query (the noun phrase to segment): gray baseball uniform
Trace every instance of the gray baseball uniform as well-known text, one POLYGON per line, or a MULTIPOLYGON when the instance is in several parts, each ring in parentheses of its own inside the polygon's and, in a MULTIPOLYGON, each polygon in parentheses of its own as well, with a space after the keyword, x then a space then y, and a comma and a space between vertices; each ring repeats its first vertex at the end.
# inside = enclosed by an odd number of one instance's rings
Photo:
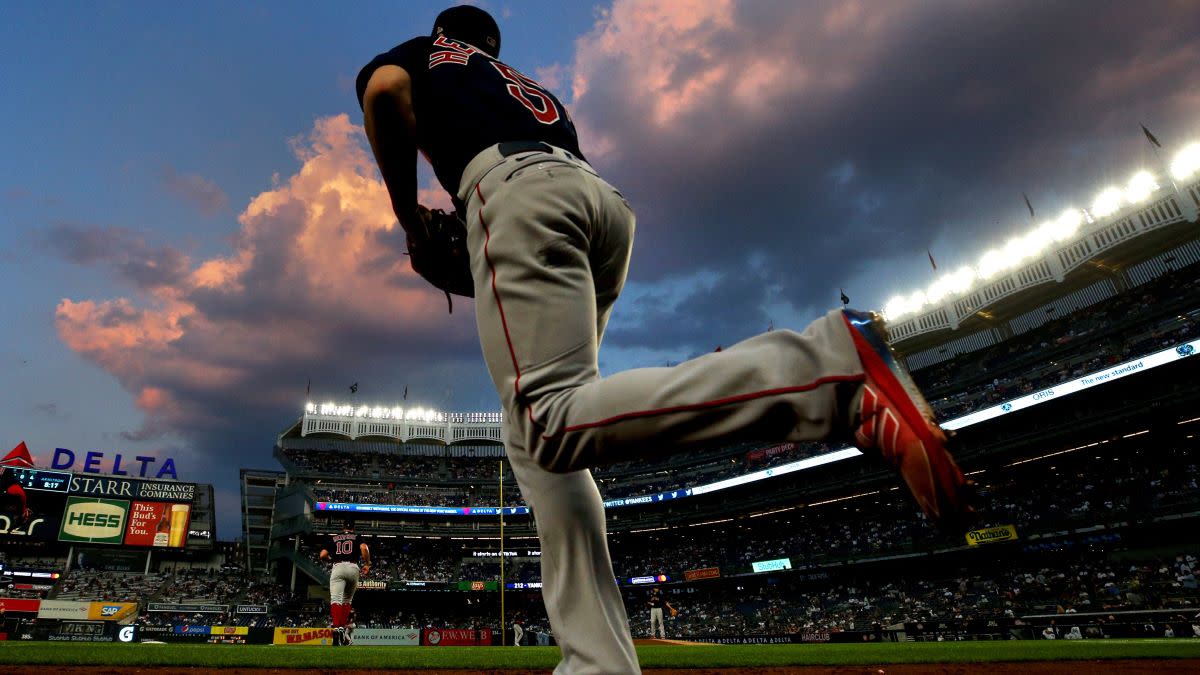
POLYGON ((352 602, 360 578, 360 568, 355 562, 337 562, 332 566, 329 583, 330 587, 330 604, 343 604, 349 606, 352 602))
POLYGON ((505 155, 496 146, 480 153, 467 167, 457 197, 465 204, 481 346, 505 413, 507 451, 523 494, 533 509, 541 538, 543 591, 549 617, 564 654, 558 673, 638 673, 622 601, 614 580, 608 549, 602 500, 587 467, 747 440, 764 439, 811 440, 845 432, 851 424, 851 396, 837 392, 839 382, 857 388, 864 374, 840 312, 833 312, 811 324, 803 334, 778 329, 670 368, 637 369, 600 378, 596 356, 613 305, 625 281, 634 230, 635 216, 621 195, 582 160, 557 147, 505 155))

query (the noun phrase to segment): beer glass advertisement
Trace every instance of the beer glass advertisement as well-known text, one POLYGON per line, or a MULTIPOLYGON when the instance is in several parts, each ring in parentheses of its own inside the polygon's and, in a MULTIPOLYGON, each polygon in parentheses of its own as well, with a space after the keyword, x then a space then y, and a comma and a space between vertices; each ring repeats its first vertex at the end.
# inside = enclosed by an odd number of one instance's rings
POLYGON ((181 548, 185 545, 190 516, 191 504, 175 504, 160 502, 148 502, 134 501, 131 505, 124 543, 132 546, 181 548))
POLYGON ((15 467, 0 468, 0 538, 13 537, 53 541, 58 535, 70 480, 71 473, 15 467))

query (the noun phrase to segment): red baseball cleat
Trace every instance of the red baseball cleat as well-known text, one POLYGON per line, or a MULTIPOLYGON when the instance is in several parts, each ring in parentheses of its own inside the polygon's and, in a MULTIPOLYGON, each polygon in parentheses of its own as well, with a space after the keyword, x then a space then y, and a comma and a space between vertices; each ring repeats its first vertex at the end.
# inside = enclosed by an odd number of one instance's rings
POLYGON ((947 449, 949 438, 937 424, 932 410, 889 345, 883 318, 874 312, 842 311, 865 372, 859 425, 854 431, 855 444, 863 451, 878 454, 900 473, 925 515, 939 527, 946 530, 962 529, 971 519, 975 510, 970 503, 973 492, 970 481, 965 478, 947 449))

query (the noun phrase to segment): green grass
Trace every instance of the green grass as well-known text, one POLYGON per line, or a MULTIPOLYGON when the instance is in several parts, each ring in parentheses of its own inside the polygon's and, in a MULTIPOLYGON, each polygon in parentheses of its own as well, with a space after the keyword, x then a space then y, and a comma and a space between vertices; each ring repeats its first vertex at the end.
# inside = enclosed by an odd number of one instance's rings
MULTIPOLYGON (((377 668, 550 669, 558 662, 558 648, 355 647, 202 645, 174 644, 112 644, 11 642, 0 645, 0 664, 162 666, 314 668, 331 669, 377 668)), ((906 663, 978 663, 1000 661, 1153 658, 1200 658, 1200 640, 1153 640, 1057 641, 796 645, 646 646, 637 648, 643 667, 756 667, 802 665, 862 665, 906 663)))

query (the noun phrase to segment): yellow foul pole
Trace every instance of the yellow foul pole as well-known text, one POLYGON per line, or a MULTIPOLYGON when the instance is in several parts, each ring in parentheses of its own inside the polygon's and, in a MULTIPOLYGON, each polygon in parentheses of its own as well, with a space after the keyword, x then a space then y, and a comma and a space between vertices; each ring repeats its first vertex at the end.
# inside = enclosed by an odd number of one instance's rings
POLYGON ((500 557, 500 580, 499 584, 500 600, 500 630, 502 646, 506 645, 505 616, 505 577, 504 534, 504 462, 500 459, 499 466, 499 479, 500 543, 499 547, 500 557))

